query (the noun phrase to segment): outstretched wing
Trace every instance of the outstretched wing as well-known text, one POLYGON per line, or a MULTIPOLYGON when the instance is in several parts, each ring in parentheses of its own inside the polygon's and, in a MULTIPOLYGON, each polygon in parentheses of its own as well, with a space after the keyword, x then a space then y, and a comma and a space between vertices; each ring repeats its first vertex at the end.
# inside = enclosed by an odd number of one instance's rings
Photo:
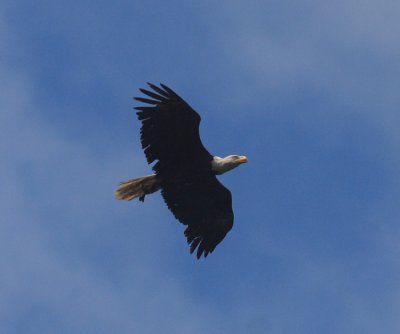
POLYGON ((221 184, 214 175, 195 175, 197 176, 180 178, 177 176, 164 180, 162 187, 162 194, 167 205, 177 219, 186 226, 185 235, 190 246, 190 252, 193 253, 197 249, 197 258, 205 257, 214 250, 217 245, 222 241, 233 225, 233 216, 231 192, 221 184))
POLYGON ((211 161, 213 157, 204 147, 200 139, 199 131, 200 117, 188 104, 173 91, 165 85, 158 86, 148 83, 153 92, 143 89, 139 90, 150 98, 135 97, 137 101, 151 105, 136 107, 138 118, 142 122, 141 135, 141 141, 148 163, 156 162, 152 168, 160 178, 163 197, 167 205, 177 219, 187 227, 185 233, 192 254, 197 247, 197 257, 206 256, 221 242, 233 225, 233 216, 231 194, 217 179, 211 169, 211 161))
POLYGON ((160 176, 172 169, 190 170, 209 169, 212 156, 204 147, 201 141, 199 133, 199 126, 201 119, 197 112, 192 109, 186 102, 167 86, 161 84, 161 88, 149 83, 148 84, 154 91, 142 89, 139 90, 150 98, 135 97, 136 100, 151 105, 135 107, 140 112, 137 112, 138 118, 142 123, 141 134, 141 142, 149 165, 158 159, 157 163, 153 166, 153 170, 160 176))

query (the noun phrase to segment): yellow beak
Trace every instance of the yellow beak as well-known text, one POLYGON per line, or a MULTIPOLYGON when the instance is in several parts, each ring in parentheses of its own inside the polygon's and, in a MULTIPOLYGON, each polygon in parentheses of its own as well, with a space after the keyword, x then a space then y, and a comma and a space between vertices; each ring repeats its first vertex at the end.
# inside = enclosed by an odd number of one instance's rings
POLYGON ((236 160, 240 163, 247 163, 248 162, 248 158, 245 156, 240 156, 238 160, 236 160))

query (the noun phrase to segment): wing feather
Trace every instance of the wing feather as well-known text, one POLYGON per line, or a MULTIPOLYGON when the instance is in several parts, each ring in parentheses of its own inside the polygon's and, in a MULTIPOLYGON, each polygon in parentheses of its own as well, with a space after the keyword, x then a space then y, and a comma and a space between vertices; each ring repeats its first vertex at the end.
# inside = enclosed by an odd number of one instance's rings
POLYGON ((140 89, 140 91, 144 94, 161 102, 163 102, 167 101, 167 98, 161 95, 159 95, 145 89, 140 89))
POLYGON ((167 93, 160 88, 155 85, 151 83, 147 83, 149 86, 151 88, 158 93, 163 96, 169 98, 169 97, 168 93, 167 93))
POLYGON ((134 99, 140 102, 156 105, 160 103, 160 101, 153 100, 145 98, 137 97, 134 98, 134 99))

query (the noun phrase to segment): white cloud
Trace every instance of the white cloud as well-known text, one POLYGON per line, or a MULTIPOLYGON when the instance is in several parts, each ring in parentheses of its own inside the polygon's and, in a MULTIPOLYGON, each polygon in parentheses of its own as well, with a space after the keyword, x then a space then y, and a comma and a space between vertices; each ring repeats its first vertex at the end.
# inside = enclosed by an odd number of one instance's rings
POLYGON ((399 4, 392 1, 349 1, 338 1, 327 3, 308 1, 297 4, 292 2, 274 4, 267 2, 252 1, 245 4, 241 2, 219 3, 218 10, 209 14, 214 28, 218 31, 219 43, 224 61, 232 68, 236 68, 236 76, 229 77, 232 90, 244 100, 253 100, 255 96, 277 96, 280 100, 284 96, 293 96, 300 90, 308 87, 314 91, 316 95, 322 94, 341 104, 346 108, 365 109, 375 109, 377 115, 384 109, 391 120, 397 119, 397 92, 399 73, 397 61, 400 50, 396 34, 400 29, 400 24, 395 15, 400 11, 399 4))

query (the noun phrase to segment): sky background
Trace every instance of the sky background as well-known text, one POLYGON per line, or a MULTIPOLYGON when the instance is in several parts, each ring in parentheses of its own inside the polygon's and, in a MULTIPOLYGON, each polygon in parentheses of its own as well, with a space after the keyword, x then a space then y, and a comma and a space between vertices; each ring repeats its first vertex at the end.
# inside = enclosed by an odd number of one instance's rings
POLYGON ((280 1, 158 1, 2 1, 0 16, 0 212, 0 332, 13 334, 38 333, 182 333, 355 334, 400 333, 400 91, 400 2, 388 0, 280 1), (147 81, 170 85, 202 115, 201 135, 205 145, 215 155, 242 154, 249 156, 249 163, 219 178, 233 193, 235 227, 207 259, 198 260, 188 252, 182 226, 172 217, 159 194, 147 197, 145 203, 116 201, 112 193, 120 181, 150 173, 139 143, 139 124, 132 108, 136 104, 131 99, 147 81))

